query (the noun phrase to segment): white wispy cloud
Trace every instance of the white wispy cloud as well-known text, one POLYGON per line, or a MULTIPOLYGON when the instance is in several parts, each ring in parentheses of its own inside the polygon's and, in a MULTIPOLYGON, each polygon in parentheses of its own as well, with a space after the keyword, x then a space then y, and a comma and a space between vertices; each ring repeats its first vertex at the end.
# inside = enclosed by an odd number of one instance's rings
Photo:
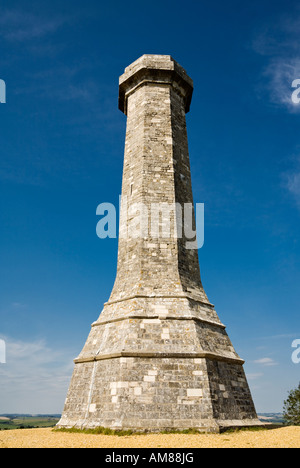
POLYGON ((13 308, 21 308, 26 307, 25 305, 19 302, 14 302, 11 304, 13 308))
POLYGON ((264 72, 264 76, 268 78, 268 87, 270 99, 272 103, 285 107, 290 113, 300 112, 300 105, 293 102, 292 95, 295 89, 291 86, 294 80, 300 78, 300 58, 276 57, 278 58, 271 59, 264 72))
POLYGON ((86 103, 90 105, 94 105, 97 98, 99 96, 100 90, 95 80, 87 76, 87 65, 84 63, 77 64, 63 65, 53 68, 48 68, 34 72, 27 73, 29 85, 14 89, 16 95, 33 95, 58 101, 75 101, 79 103, 86 103))
POLYGON ((62 408, 65 398, 73 367, 72 358, 70 351, 55 349, 48 345, 44 340, 28 341, 16 340, 9 337, 2 337, 6 344, 6 364, 0 365, 0 412, 23 412, 38 413, 59 412, 62 408))
POLYGON ((290 192, 296 199, 299 205, 300 205, 300 170, 299 172, 291 173, 290 172, 287 176, 287 187, 290 192))
POLYGON ((295 54, 299 53, 300 47, 298 37, 300 25, 300 12, 298 7, 293 13, 287 14, 282 16, 275 21, 273 20, 268 24, 264 24, 255 34, 252 41, 252 47, 258 54, 266 56, 282 55, 280 56, 295 54))
POLYGON ((299 39, 300 15, 298 9, 293 14, 284 16, 277 21, 263 27, 255 36, 252 43, 252 47, 255 52, 265 57, 266 64, 262 73, 264 83, 263 85, 268 92, 270 101, 274 104, 285 108, 290 112, 300 112, 300 105, 293 104, 292 97, 293 90, 292 85, 293 81, 300 78, 300 44, 299 39))
POLYGON ((287 190, 294 200, 299 208, 300 210, 300 158, 299 156, 297 157, 293 157, 293 167, 287 171, 282 174, 282 182, 283 188, 287 190))
MULTIPOLYGON (((262 72, 262 79, 261 86, 264 91, 263 96, 267 92, 268 99, 274 105, 292 114, 300 113, 300 103, 293 101, 292 96, 296 93, 296 97, 299 98, 298 88, 293 87, 293 82, 300 79, 300 43, 299 39, 300 21, 300 9, 298 6, 294 11, 263 27, 261 31, 257 32, 253 40, 252 47, 255 52, 265 57, 265 66, 262 72)), ((300 209, 300 157, 293 157, 293 167, 281 175, 282 181, 282 186, 296 202, 300 209)))
POLYGON ((263 373, 247 373, 247 379, 250 381, 256 380, 263 376, 263 373))
POLYGON ((1 11, 0 22, 0 36, 7 41, 14 42, 21 42, 39 39, 55 32, 65 23, 65 19, 62 17, 46 18, 18 9, 5 9, 1 11))
POLYGON ((264 366, 273 366, 277 365, 277 361, 276 363, 272 358, 267 357, 261 358, 257 360, 252 361, 256 364, 258 364, 264 366))

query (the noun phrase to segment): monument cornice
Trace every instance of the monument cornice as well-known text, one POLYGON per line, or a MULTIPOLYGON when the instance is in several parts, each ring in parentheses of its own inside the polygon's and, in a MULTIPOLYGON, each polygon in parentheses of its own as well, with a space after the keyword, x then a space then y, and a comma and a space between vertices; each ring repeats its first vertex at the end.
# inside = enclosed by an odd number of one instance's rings
POLYGON ((75 364, 105 360, 110 359, 125 358, 123 357, 132 358, 136 357, 141 358, 174 358, 178 359, 182 358, 191 359, 200 359, 200 358, 213 360, 217 361, 233 363, 242 365, 246 362, 240 358, 234 358, 230 356, 221 355, 216 353, 208 352, 183 353, 169 352, 163 352, 163 353, 152 351, 144 352, 120 351, 122 352, 104 354, 93 356, 87 356, 80 358, 73 359, 75 364))
POLYGON ((161 56, 166 58, 164 61, 158 62, 153 59, 157 56, 149 55, 144 55, 131 66, 125 69, 125 73, 119 78, 119 109, 127 115, 127 101, 129 96, 139 88, 146 85, 167 86, 172 86, 179 95, 183 96, 185 112, 189 112, 193 91, 193 82, 182 67, 170 56, 161 56))
POLYGON ((220 322, 210 320, 195 316, 184 316, 169 315, 165 316, 159 315, 135 315, 131 314, 133 315, 129 315, 122 317, 118 317, 113 319, 105 320, 101 321, 101 320, 95 322, 90 326, 94 327, 116 322, 135 319, 136 320, 158 320, 156 319, 163 320, 175 320, 182 321, 187 320, 199 322, 218 327, 226 330, 226 326, 220 322))

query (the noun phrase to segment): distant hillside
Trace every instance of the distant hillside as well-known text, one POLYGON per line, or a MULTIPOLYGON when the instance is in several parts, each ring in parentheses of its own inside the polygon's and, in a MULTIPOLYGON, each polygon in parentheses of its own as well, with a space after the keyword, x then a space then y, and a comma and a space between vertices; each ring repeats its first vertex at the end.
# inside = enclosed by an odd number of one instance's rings
POLYGON ((0 414, 0 418, 3 417, 10 418, 8 419, 23 418, 28 417, 28 418, 32 417, 39 418, 61 418, 61 414, 35 414, 27 413, 29 414, 23 413, 3 413, 5 414, 0 414))
MULTIPOLYGON (((57 423, 62 415, 59 414, 33 414, 5 413, 0 415, 0 430, 5 430, 23 428, 31 428, 54 427, 57 423)), ((259 413, 258 416, 259 420, 263 422, 275 424, 284 424, 283 416, 282 413, 259 413)))
POLYGON ((281 413, 260 413, 259 415, 258 413, 258 418, 263 422, 268 422, 276 424, 284 424, 285 422, 283 418, 283 414, 281 413))
POLYGON ((0 430, 20 429, 25 428, 37 428, 54 427, 60 419, 60 415, 58 414, 41 415, 41 414, 34 415, 30 414, 2 414, 0 417, 0 430))

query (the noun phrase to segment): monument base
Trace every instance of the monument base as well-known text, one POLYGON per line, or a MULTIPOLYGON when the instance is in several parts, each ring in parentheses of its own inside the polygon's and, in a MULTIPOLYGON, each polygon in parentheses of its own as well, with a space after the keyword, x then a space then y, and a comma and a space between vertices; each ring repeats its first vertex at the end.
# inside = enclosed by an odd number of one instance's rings
POLYGON ((124 356, 97 360, 77 362, 67 398, 63 415, 57 427, 86 429, 102 427, 118 430, 130 430, 140 432, 155 432, 177 430, 195 429, 201 432, 218 432, 231 427, 262 426, 256 414, 242 365, 232 362, 221 361, 198 357, 153 357, 133 357, 124 356))

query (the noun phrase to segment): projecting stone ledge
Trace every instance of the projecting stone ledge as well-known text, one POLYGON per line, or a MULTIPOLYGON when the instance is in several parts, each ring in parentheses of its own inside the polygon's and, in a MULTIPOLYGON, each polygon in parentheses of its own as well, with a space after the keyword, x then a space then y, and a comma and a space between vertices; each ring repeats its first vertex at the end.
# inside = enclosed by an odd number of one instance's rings
POLYGON ((193 82, 184 69, 169 55, 144 55, 124 70, 126 72, 119 78, 119 109, 127 115, 127 99, 129 95, 142 85, 154 83, 162 85, 171 85, 180 94, 184 97, 185 105, 185 112, 189 112, 193 91, 193 82))

